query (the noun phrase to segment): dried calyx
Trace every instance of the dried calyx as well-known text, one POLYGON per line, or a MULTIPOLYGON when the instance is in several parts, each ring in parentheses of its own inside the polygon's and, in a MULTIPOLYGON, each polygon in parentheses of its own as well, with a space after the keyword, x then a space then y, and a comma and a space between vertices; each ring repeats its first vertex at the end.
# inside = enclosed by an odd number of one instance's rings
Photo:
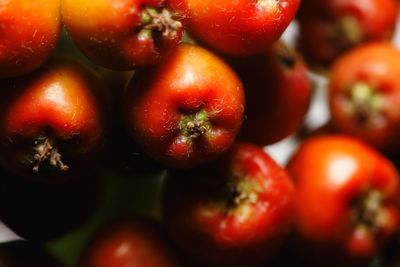
POLYGON ((151 36, 154 34, 158 34, 166 38, 171 39, 175 38, 178 34, 178 31, 183 27, 181 22, 175 19, 172 12, 166 8, 157 9, 155 8, 147 7, 142 10, 141 30, 139 34, 141 36, 151 36))
POLYGON ((40 137, 35 141, 35 145, 33 148, 35 152, 34 153, 33 160, 32 164, 34 165, 32 169, 35 172, 39 172, 39 168, 46 162, 51 166, 63 171, 66 171, 70 168, 61 161, 61 155, 58 151, 57 147, 54 145, 54 141, 47 137, 40 137))
POLYGON ((333 29, 332 35, 332 39, 342 47, 345 48, 350 47, 361 42, 364 38, 364 34, 362 29, 358 21, 355 17, 351 16, 345 16, 340 18, 333 29))
POLYGON ((352 204, 352 220, 357 230, 365 230, 374 235, 378 233, 381 228, 387 224, 387 215, 385 211, 382 207, 383 201, 383 196, 378 190, 372 190, 367 193, 354 201, 352 204))
POLYGON ((210 131, 211 127, 207 113, 203 110, 200 111, 193 114, 182 115, 182 118, 179 127, 181 131, 183 134, 191 139, 196 139, 204 135, 209 131, 210 131))
POLYGON ((382 116, 382 111, 384 102, 382 94, 377 90, 367 83, 362 82, 358 82, 349 87, 346 94, 347 96, 347 104, 346 108, 348 113, 354 118, 356 123, 360 124, 367 127, 372 127, 380 121, 382 116))

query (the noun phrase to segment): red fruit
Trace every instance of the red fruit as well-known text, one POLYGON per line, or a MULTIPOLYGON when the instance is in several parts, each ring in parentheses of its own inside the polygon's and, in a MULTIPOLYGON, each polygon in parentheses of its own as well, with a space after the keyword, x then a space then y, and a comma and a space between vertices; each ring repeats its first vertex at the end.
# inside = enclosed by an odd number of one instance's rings
POLYGON ((180 266, 176 258, 165 241, 162 237, 162 232, 156 226, 149 222, 138 220, 128 220, 108 225, 108 228, 97 234, 95 238, 91 242, 82 255, 80 262, 77 266, 84 267, 174 267, 180 266))
POLYGON ((227 150, 234 140, 242 122, 244 106, 244 97, 241 83, 232 70, 221 60, 209 52, 197 46, 187 45, 182 45, 173 52, 156 67, 137 72, 127 89, 124 99, 125 116, 128 126, 135 138, 144 151, 152 157, 169 166, 187 168, 211 160, 227 150))
POLYGON ((245 143, 237 143, 227 154, 218 165, 202 167, 198 169, 172 172, 168 173, 164 190, 163 215, 165 224, 170 235, 182 248, 208 265, 212 266, 237 267, 246 267, 259 266, 266 262, 279 247, 288 232, 291 221, 294 188, 285 170, 278 166, 261 148, 245 143))
POLYGON ((18 79, 2 80, 0 85, 2 89, 0 95, 1 100, 0 117, 1 163, 7 168, 14 172, 32 174, 48 170, 66 170, 70 167, 75 170, 74 164, 70 165, 71 161, 80 161, 83 157, 88 155, 98 147, 103 135, 103 128, 102 113, 99 96, 102 87, 95 76, 86 68, 76 61, 65 59, 59 59, 49 62, 44 67, 29 75, 18 79))
POLYGON ((60 21, 60 0, 37 0, 33 1, 15 0, 0 1, 0 78, 16 76, 25 74, 39 67, 48 57, 55 47, 60 35, 61 24, 60 21))
POLYGON ((397 13, 397 4, 396 0, 326 0, 304 0, 299 13, 299 19, 300 33, 299 46, 305 58, 312 62, 317 64, 328 65, 343 52, 362 43, 369 42, 375 40, 387 40, 391 38, 395 28, 397 13))
POLYGON ((299 240, 296 250, 317 266, 354 266, 361 263, 366 263, 371 260, 387 241, 395 235, 399 224, 399 210, 398 203, 399 187, 398 174, 393 164, 376 151, 353 138, 337 135, 328 135, 311 138, 305 141, 294 155, 288 166, 288 170, 294 179, 296 188, 295 197, 295 231, 299 240))
POLYGON ((148 66, 156 63, 169 51, 180 43, 183 35, 183 26, 187 10, 187 3, 183 0, 121 0, 117 1, 101 0, 89 0, 85 1, 75 0, 62 0, 62 10, 63 20, 69 34, 73 40, 88 58, 97 64, 113 69, 128 70, 140 66, 148 66))
POLYGON ((227 54, 240 56, 249 55, 264 51, 276 41, 281 35, 294 17, 301 0, 260 0, 256 1, 252 0, 188 0, 189 9, 188 18, 188 30, 191 36, 195 37, 199 42, 217 51, 227 54))
POLYGON ((400 100, 400 52, 389 43, 373 43, 356 48, 337 60, 331 70, 330 91, 329 99, 333 125, 337 129, 342 132, 353 135, 381 149, 388 150, 394 150, 400 147, 400 100))
POLYGON ((245 90, 246 102, 245 119, 242 126, 240 136, 241 138, 262 146, 268 145, 276 142, 299 130, 309 106, 311 95, 312 86, 307 72, 307 68, 302 59, 293 51, 286 48, 283 44, 279 44, 263 54, 239 59, 234 62, 234 67, 242 81, 245 90))

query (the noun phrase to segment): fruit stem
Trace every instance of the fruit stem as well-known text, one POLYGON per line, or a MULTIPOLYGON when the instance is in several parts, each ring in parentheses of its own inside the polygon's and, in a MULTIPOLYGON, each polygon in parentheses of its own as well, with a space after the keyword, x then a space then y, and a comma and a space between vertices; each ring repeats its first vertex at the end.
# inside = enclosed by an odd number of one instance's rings
POLYGON ((39 168, 43 163, 44 161, 49 160, 50 165, 55 167, 58 168, 63 171, 66 171, 70 168, 61 161, 61 155, 53 144, 53 142, 47 137, 42 137, 35 141, 35 145, 33 149, 34 149, 35 153, 34 155, 35 165, 32 170, 36 172, 40 171, 39 170, 39 168))

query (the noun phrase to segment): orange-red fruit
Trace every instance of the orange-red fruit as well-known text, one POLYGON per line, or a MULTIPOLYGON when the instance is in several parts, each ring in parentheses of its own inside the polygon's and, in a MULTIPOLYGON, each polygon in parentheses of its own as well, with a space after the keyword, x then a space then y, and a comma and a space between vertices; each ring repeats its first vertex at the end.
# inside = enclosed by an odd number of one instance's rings
POLYGON ((359 266, 357 264, 369 262, 376 254, 395 234, 399 226, 400 213, 398 204, 399 186, 399 175, 394 165, 377 151, 354 138, 338 135, 325 135, 307 139, 300 147, 289 162, 288 169, 295 182, 295 230, 299 243, 296 249, 302 256, 318 266, 359 266), (326 263, 327 258, 332 259, 326 263))
MULTIPOLYGON (((3 165, 14 172, 27 172, 32 173, 47 169, 62 170, 67 168, 68 162, 89 154, 98 147, 104 133, 103 111, 101 101, 102 87, 97 78, 92 72, 78 62, 70 59, 60 58, 50 61, 36 71, 22 78, 2 80, 0 84, 0 121, 1 161, 3 165)), ((75 166, 69 166, 72 170, 75 166)))
POLYGON ((333 124, 336 129, 344 133, 353 135, 381 149, 388 150, 394 150, 400 147, 400 79, 400 51, 388 43, 370 43, 354 49, 350 51, 338 59, 334 64, 331 71, 329 88, 330 92, 329 101, 333 124))
POLYGON ((62 0, 62 14, 64 23, 68 32, 72 39, 87 57, 95 63, 108 68, 119 70, 126 70, 155 64, 166 54, 180 43, 182 39, 187 9, 187 4, 185 0, 88 0, 84 1, 78 0, 62 0))
POLYGON ((127 124, 138 144, 152 157, 169 166, 186 168, 212 160, 226 151, 233 142, 238 132, 243 119, 244 103, 244 95, 241 82, 229 66, 213 54, 198 46, 190 45, 182 45, 175 50, 158 65, 152 68, 137 72, 127 89, 124 98, 124 111, 127 124))
POLYGON ((281 35, 292 20, 300 4, 300 0, 238 0, 234 1, 230 0, 188 0, 189 9, 187 26, 190 34, 192 36, 202 44, 216 51, 233 56, 242 56, 254 54, 263 51, 272 45, 281 35))
POLYGON ((54 49, 59 38, 61 26, 60 17, 60 0, 6 0, 0 2, 0 78, 16 76, 25 74, 39 67, 48 57, 54 49))

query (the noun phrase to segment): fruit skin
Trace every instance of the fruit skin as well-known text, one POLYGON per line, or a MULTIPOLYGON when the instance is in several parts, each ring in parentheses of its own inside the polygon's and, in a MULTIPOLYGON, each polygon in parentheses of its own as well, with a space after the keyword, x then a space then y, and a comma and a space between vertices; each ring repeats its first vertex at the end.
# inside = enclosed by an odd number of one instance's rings
POLYGON ((2 267, 62 267, 63 265, 54 258, 41 247, 30 242, 21 240, 19 241, 14 241, 2 243, 0 245, 0 261, 2 267))
POLYGON ((185 44, 176 49, 158 65, 152 68, 137 72, 127 89, 124 98, 124 112, 127 125, 137 142, 147 154, 170 167, 188 168, 211 160, 226 151, 233 142, 238 132, 243 119, 244 99, 242 84, 230 67, 213 54, 197 46, 185 44))
POLYGON ((55 47, 60 35, 61 24, 60 20, 60 0, 37 0, 33 1, 15 0, 10 1, 1 1, 0 6, 0 78, 17 76, 25 74, 32 71, 40 66, 48 57, 55 47))
POLYGON ((278 248, 288 233, 291 224, 294 187, 286 171, 275 163, 260 147, 247 143, 236 143, 231 149, 219 162, 211 166, 204 166, 196 169, 180 171, 170 171, 167 175, 164 187, 163 202, 163 219, 170 236, 185 251, 203 261, 205 265, 210 266, 238 267, 243 266, 259 266, 265 263, 278 248))
POLYGON ((163 232, 159 226, 153 222, 142 219, 127 219, 110 224, 106 228, 99 232, 84 251, 77 266, 82 267, 175 267, 181 266, 172 250, 171 250, 163 236, 163 232))
POLYGON ((195 38, 199 43, 219 52, 233 56, 244 56, 254 54, 263 51, 274 43, 281 35, 292 20, 300 4, 300 0, 282 0, 278 1, 264 0, 239 0, 235 1, 227 0, 188 0, 189 9, 187 26, 189 34, 195 38))
POLYGON ((298 130, 302 124, 310 102, 312 90, 311 82, 308 76, 308 71, 307 67, 303 61, 295 52, 286 47, 282 44, 278 44, 268 51, 254 56, 237 59, 231 63, 242 81, 245 92, 246 101, 245 118, 239 135, 241 139, 252 142, 258 145, 263 146, 277 142, 298 130))
POLYGON ((104 126, 101 96, 102 92, 102 86, 95 75, 77 61, 66 58, 57 58, 48 62, 40 69, 22 78, 14 79, 4 79, 0 81, 1 90, 0 95, 0 147, 1 153, 0 160, 3 166, 13 172, 34 177, 36 173, 40 173, 41 178, 48 170, 53 177, 55 172, 62 172, 68 169, 75 169, 73 161, 80 162, 98 147, 104 133, 104 126))
POLYGON ((323 1, 317 0, 304 0, 299 11, 298 21, 300 34, 299 47, 304 57, 311 63, 325 66, 329 65, 341 54, 351 48, 366 42, 391 39, 396 23, 398 4, 395 0, 327 0, 323 1))
POLYGON ((356 266, 369 262, 384 245, 390 239, 395 235, 399 225, 399 208, 398 201, 399 189, 398 174, 393 164, 378 152, 356 139, 340 135, 324 135, 308 139, 303 143, 290 161, 287 168, 295 183, 295 231, 298 241, 296 249, 307 261, 317 266, 345 266, 356 266))
POLYGON ((126 70, 155 64, 167 53, 181 42, 187 10, 187 2, 183 0, 121 0, 117 1, 103 0, 91 0, 82 2, 78 0, 62 0, 62 10, 63 20, 69 34, 73 40, 88 58, 97 64, 109 68, 119 70, 126 70), (159 17, 153 20, 154 26, 149 21, 151 16, 147 8, 152 8, 152 12, 156 9, 159 17), (161 13, 166 11, 168 14, 161 13))
POLYGON ((389 43, 371 43, 359 47, 350 51, 338 59, 333 66, 331 72, 329 88, 329 102, 333 125, 338 130, 344 133, 353 135, 383 150, 395 150, 400 147, 400 141, 398 137, 400 133, 400 82, 398 78, 400 75, 400 52, 389 43))

